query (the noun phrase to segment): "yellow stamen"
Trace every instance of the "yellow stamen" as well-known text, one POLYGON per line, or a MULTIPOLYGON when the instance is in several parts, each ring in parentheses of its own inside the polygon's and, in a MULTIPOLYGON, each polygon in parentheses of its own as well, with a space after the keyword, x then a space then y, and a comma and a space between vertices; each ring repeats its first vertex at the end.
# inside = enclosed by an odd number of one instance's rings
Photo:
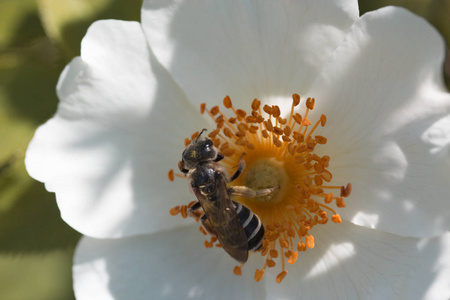
MULTIPOLYGON (((315 248, 315 241, 311 231, 318 224, 327 224, 330 216, 333 223, 342 223, 341 217, 330 205, 334 200, 337 207, 345 207, 344 199, 351 194, 352 187, 349 182, 346 186, 329 184, 333 178, 332 174, 328 169, 331 160, 329 155, 320 156, 314 153, 315 147, 323 147, 328 141, 327 137, 315 133, 326 125, 327 119, 325 115, 321 115, 319 120, 313 120, 314 125, 308 117, 310 111, 314 109, 316 99, 308 98, 305 103, 306 109, 303 115, 296 111, 301 101, 299 95, 293 94, 289 117, 283 118, 280 107, 273 105, 262 105, 258 99, 253 100, 250 112, 235 108, 229 96, 223 98, 223 105, 228 111, 222 112, 217 105, 208 110, 205 104, 200 106, 201 114, 206 113, 216 124, 216 128, 210 131, 208 136, 226 158, 219 162, 230 174, 234 173, 241 157, 245 160, 246 167, 242 174, 229 185, 245 186, 257 190, 280 187, 269 195, 253 198, 237 197, 232 200, 242 203, 260 218, 265 228, 265 234, 260 253, 266 259, 263 268, 255 271, 255 282, 263 279, 266 268, 282 268, 275 281, 280 284, 288 272, 286 263, 293 264, 299 260, 299 253, 315 248)), ((170 210, 170 214, 186 217, 189 206, 175 206, 170 210)), ((209 248, 221 246, 215 237, 205 243, 205 247, 209 248)), ((242 274, 243 265, 234 267, 233 273, 239 276, 242 274)), ((186 177, 169 170, 168 178, 173 181, 175 176, 186 177)), ((197 132, 185 141, 186 146, 198 136, 197 132)), ((190 213, 189 215, 199 221, 201 213, 190 213)), ((206 230, 200 225, 200 231, 207 236, 206 230)))

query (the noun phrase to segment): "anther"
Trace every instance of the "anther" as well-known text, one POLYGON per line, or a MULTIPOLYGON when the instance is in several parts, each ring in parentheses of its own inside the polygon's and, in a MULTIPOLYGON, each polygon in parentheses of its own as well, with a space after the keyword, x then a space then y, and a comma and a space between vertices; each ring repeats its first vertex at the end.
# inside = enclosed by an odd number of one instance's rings
POLYGON ((330 192, 329 195, 328 193, 324 200, 324 202, 328 204, 332 202, 333 198, 333 193, 330 192))
POLYGON ((276 147, 280 148, 282 145, 281 141, 277 138, 275 137, 274 136, 273 142, 276 147))
POLYGON ((308 109, 313 110, 314 108, 315 102, 315 98, 307 98, 306 105, 308 109))
POLYGON ((312 235, 308 235, 306 238, 306 246, 311 249, 314 248, 315 243, 314 242, 314 237, 312 235))
POLYGON ((295 121, 297 124, 301 124, 302 122, 302 116, 298 113, 296 113, 293 117, 295 121))
POLYGON ((323 179, 327 182, 330 182, 332 178, 332 174, 327 170, 326 170, 321 174, 320 174, 323 179))
POLYGON ((338 197, 336 200, 336 203, 337 207, 341 208, 346 206, 344 201, 342 197, 338 197))
POLYGON ((264 105, 263 109, 265 113, 269 114, 267 115, 272 115, 272 111, 273 113, 272 107, 271 107, 268 105, 264 105))
POLYGON ((294 107, 298 105, 300 102, 300 96, 298 94, 294 94, 292 95, 293 101, 293 105, 294 107))
POLYGON ((298 257, 298 252, 294 251, 296 252, 293 252, 291 256, 289 257, 288 262, 290 264, 294 264, 296 261, 298 257))
POLYGON ((170 169, 168 173, 168 177, 170 181, 174 181, 174 173, 173 169, 170 169))
POLYGON ((180 213, 181 211, 180 206, 176 206, 172 208, 169 211, 170 215, 174 216, 180 213))
POLYGON ((284 279, 288 272, 285 270, 283 271, 277 275, 276 280, 277 283, 282 283, 280 282, 284 279))
POLYGON ((272 132, 273 130, 273 126, 270 120, 265 120, 267 121, 264 121, 265 126, 267 130, 267 131, 272 132))
POLYGON ((349 182, 345 188, 343 186, 341 189, 341 197, 348 197, 351 193, 352 187, 351 182, 350 184, 349 182))
POLYGON ((219 114, 219 107, 217 106, 213 106, 215 107, 212 107, 210 111, 213 116, 215 116, 218 112, 219 114))
POLYGON ((223 100, 223 105, 226 106, 224 107, 228 109, 232 107, 232 102, 229 96, 227 95, 223 100))
POLYGON ((253 111, 255 111, 259 109, 260 107, 261 102, 257 99, 255 98, 253 101, 251 106, 253 111))
POLYGON ((187 211, 187 207, 186 205, 182 205, 181 208, 181 215, 183 218, 187 218, 188 214, 187 211))
POLYGON ((275 267, 276 265, 275 261, 267 259, 266 262, 267 266, 270 268, 275 267))
POLYGON ((200 113, 203 114, 204 114, 206 107, 206 103, 201 103, 200 108, 200 113))
POLYGON ((271 249, 269 253, 271 257, 276 258, 278 257, 278 251, 274 249, 271 249))
POLYGON ((311 125, 311 121, 310 120, 306 118, 307 119, 302 120, 301 125, 306 126, 307 126, 311 125))
POLYGON ((240 266, 235 266, 233 270, 233 273, 238 276, 241 276, 242 275, 242 271, 240 266))
POLYGON ((254 278, 256 282, 259 282, 264 276, 264 271, 266 270, 262 269, 263 270, 256 269, 254 278))
POLYGON ((318 144, 326 144, 327 140, 325 137, 318 135, 317 136, 316 134, 315 139, 318 144))
POLYGON ((302 252, 305 251, 306 251, 306 244, 302 243, 298 243, 297 247, 298 251, 302 252))
POLYGON ((322 127, 324 127, 326 123, 327 120, 325 115, 323 113, 320 118, 320 122, 322 127))
POLYGON ((339 214, 336 214, 332 216, 332 221, 335 223, 340 223, 342 222, 341 218, 339 214))
POLYGON ((278 135, 283 135, 284 131, 280 128, 276 126, 273 127, 273 132, 278 135))
POLYGON ((278 118, 281 114, 280 108, 278 106, 274 105, 273 107, 272 105, 272 115, 276 118, 278 118))

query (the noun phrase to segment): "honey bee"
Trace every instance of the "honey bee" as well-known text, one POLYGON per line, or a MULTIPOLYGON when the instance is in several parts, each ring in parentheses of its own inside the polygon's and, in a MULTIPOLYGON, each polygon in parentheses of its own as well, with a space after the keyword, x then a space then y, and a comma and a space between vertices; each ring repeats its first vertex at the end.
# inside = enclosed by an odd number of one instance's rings
POLYGON ((216 237, 225 251, 238 262, 244 263, 248 260, 248 251, 255 251, 261 248, 265 230, 263 225, 258 216, 245 206, 231 200, 231 196, 254 197, 267 195, 280 188, 278 187, 263 189, 256 191, 244 186, 238 186, 226 187, 228 183, 238 178, 245 168, 245 162, 241 156, 238 168, 234 174, 229 178, 224 169, 217 163, 225 157, 214 145, 209 138, 200 136, 207 129, 203 129, 199 134, 187 147, 182 154, 182 160, 178 164, 179 169, 190 179, 190 185, 198 201, 188 210, 191 215, 201 207, 204 213, 201 217, 202 225, 208 233, 216 237))

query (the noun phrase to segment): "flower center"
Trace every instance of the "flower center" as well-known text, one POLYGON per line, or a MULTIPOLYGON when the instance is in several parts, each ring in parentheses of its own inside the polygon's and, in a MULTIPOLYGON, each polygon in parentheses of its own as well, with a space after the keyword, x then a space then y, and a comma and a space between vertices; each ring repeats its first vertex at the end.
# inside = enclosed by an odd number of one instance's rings
MULTIPOLYGON (((246 166, 242 174, 235 180, 229 183, 230 186, 245 186, 256 191, 278 187, 279 189, 267 195, 250 198, 242 196, 234 197, 233 201, 241 203, 259 217, 265 228, 265 234, 260 253, 265 259, 264 267, 255 271, 255 281, 262 280, 266 268, 273 268, 281 263, 281 271, 275 279, 279 284, 287 274, 286 263, 295 264, 298 253, 314 247, 314 238, 311 232, 314 226, 327 223, 330 215, 333 222, 341 224, 341 217, 328 204, 334 201, 337 207, 345 207, 344 197, 349 197, 351 190, 351 183, 344 186, 335 186, 327 184, 332 180, 332 173, 327 169, 331 158, 327 155, 321 156, 314 154, 315 147, 326 144, 327 138, 315 134, 317 127, 326 125, 326 118, 323 114, 314 126, 308 118, 309 111, 314 108, 315 98, 306 99, 306 111, 302 116, 295 109, 300 103, 300 95, 294 94, 290 113, 287 118, 283 118, 279 107, 266 105, 261 108, 261 102, 256 99, 252 102, 250 113, 234 108, 229 97, 225 97, 223 103, 226 108, 232 111, 232 116, 228 117, 216 106, 208 110, 204 104, 201 105, 201 113, 206 113, 216 122, 216 129, 207 135, 226 158, 218 162, 227 169, 229 174, 233 174, 241 158, 245 161, 246 166)), ((193 203, 189 205, 176 206, 169 211, 173 215, 180 213, 184 218, 188 215, 187 210, 193 203)), ((205 247, 220 246, 213 236, 210 241, 205 242, 205 247)), ((186 146, 197 137, 198 131, 185 141, 186 146)), ((237 276, 241 274, 242 265, 235 267, 234 272, 237 276)), ((173 169, 169 173, 169 179, 174 180, 173 169)), ((201 226, 201 232, 207 233, 201 226)), ((194 215, 198 220, 200 215, 194 215)))
POLYGON ((283 200, 283 195, 288 178, 284 168, 283 163, 272 158, 268 157, 266 158, 262 158, 256 161, 247 162, 248 165, 247 169, 242 176, 243 185, 248 187, 254 190, 258 190, 275 187, 280 187, 281 190, 275 191, 268 195, 250 199, 257 203, 254 205, 265 203, 276 203, 283 200))

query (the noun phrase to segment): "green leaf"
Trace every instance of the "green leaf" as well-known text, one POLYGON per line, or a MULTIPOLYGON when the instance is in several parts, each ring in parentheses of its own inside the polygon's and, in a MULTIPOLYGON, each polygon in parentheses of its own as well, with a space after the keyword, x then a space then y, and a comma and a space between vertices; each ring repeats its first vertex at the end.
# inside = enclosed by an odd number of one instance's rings
POLYGON ((71 286, 71 267, 73 251, 80 235, 62 220, 53 194, 46 191, 42 183, 36 182, 28 176, 23 163, 24 154, 37 126, 44 122, 54 114, 57 104, 55 89, 58 78, 64 66, 73 56, 78 54, 81 40, 90 24, 97 19, 110 18, 137 20, 139 16, 141 0, 122 1, 100 0, 0 0, 0 183, 0 281, 2 285, 0 292, 0 299, 73 299, 73 292, 71 286))

